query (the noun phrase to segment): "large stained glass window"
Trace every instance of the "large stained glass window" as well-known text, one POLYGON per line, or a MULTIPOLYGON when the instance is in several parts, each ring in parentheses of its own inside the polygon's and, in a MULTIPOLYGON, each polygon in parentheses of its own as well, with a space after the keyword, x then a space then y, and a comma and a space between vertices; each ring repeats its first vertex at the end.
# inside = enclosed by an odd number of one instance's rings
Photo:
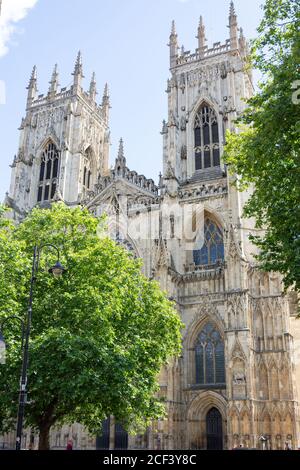
POLYGON ((52 200, 56 191, 58 181, 59 169, 59 152, 57 148, 54 144, 50 142, 46 147, 43 152, 41 160, 39 176, 38 194, 37 198, 38 202, 52 200))
POLYGON ((224 342, 218 330, 214 327, 212 323, 207 323, 198 335, 195 346, 196 385, 197 384, 203 385, 220 384, 225 384, 225 370, 224 347, 224 342))
POLYGON ((215 264, 219 261, 224 261, 224 249, 223 234, 221 229, 214 221, 209 218, 205 218, 204 229, 203 245, 201 248, 193 250, 193 258, 195 265, 206 265, 215 264))
POLYGON ((201 170, 216 166, 220 166, 220 150, 219 135, 217 115, 216 115, 215 111, 205 104, 203 104, 196 115, 194 123, 194 141, 195 163, 195 170, 201 170))

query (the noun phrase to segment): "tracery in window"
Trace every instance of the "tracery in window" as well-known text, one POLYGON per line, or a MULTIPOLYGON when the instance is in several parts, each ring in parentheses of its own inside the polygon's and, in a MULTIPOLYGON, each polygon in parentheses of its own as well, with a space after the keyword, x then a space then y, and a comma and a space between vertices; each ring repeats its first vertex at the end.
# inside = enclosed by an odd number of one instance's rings
POLYGON ((213 384, 225 384, 225 370, 224 347, 224 343, 219 331, 215 328, 213 324, 209 322, 204 327, 199 334, 196 340, 195 349, 196 384, 206 385, 213 384))
POLYGON ((204 229, 203 246, 199 249, 193 250, 193 258, 195 265, 208 265, 215 264, 219 261, 224 261, 224 247, 223 234, 221 229, 213 220, 206 216, 204 224, 204 229))
POLYGON ((92 165, 92 153, 90 148, 88 148, 85 153, 84 159, 84 163, 83 182, 83 187, 88 190, 91 188, 91 179, 92 173, 91 169, 92 165))
POLYGON ((221 165, 220 164, 220 149, 218 123, 217 116, 214 110, 207 105, 203 104, 196 115, 194 123, 194 140, 195 162, 195 169, 200 170, 221 165))
POLYGON ((38 196, 37 198, 38 202, 52 200, 55 194, 57 186, 59 173, 59 152, 57 148, 54 143, 50 142, 45 148, 42 154, 39 177, 38 196))

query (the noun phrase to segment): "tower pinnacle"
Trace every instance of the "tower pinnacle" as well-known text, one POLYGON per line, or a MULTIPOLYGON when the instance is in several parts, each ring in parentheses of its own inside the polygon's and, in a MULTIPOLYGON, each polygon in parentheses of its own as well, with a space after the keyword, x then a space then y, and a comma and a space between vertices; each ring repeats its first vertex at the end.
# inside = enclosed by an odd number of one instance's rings
POLYGON ((58 72, 58 68, 57 64, 55 64, 51 79, 51 80, 49 83, 50 85, 48 94, 51 95, 56 94, 59 84, 58 79, 59 75, 58 72))
POLYGON ((178 56, 178 48, 179 50, 178 41, 178 37, 176 31, 175 22, 173 19, 171 26, 171 32, 168 45, 170 48, 170 65, 172 68, 175 64, 176 66, 176 60, 178 56))
POLYGON ((237 49, 238 47, 238 28, 237 17, 233 1, 231 1, 230 5, 229 18, 230 38, 231 49, 237 49))
POLYGON ((106 82, 104 89, 102 100, 102 109, 104 118, 108 123, 109 115, 110 103, 110 99, 108 85, 106 82))
POLYGON ((126 168, 126 159, 124 155, 124 147, 123 140, 121 137, 119 143, 118 155, 116 161, 116 167, 119 166, 124 168, 125 166, 126 168))
POLYGON ((97 93, 96 78, 95 72, 93 72, 91 79, 89 90, 89 94, 92 100, 95 101, 97 93))
POLYGON ((34 65, 30 78, 29 83, 26 89, 28 90, 27 102, 27 106, 29 106, 36 97, 37 93, 37 69, 35 65, 34 65))
POLYGON ((202 15, 201 14, 198 29, 198 34, 196 37, 198 40, 199 55, 203 57, 206 40, 205 33, 205 26, 204 24, 202 15))
POLYGON ((230 16, 236 16, 235 8, 234 3, 235 2, 231 1, 230 6, 230 16))
POLYGON ((73 87, 78 91, 81 89, 81 82, 83 77, 84 79, 83 73, 82 58, 81 51, 79 51, 77 55, 76 61, 75 64, 74 71, 72 74, 74 77, 73 87))

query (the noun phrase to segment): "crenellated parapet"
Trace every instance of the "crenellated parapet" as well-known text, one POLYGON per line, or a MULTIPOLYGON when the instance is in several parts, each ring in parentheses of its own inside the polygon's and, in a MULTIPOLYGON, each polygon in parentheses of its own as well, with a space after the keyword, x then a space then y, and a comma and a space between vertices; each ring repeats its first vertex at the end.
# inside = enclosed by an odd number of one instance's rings
POLYGON ((88 108, 104 123, 108 124, 108 110, 110 106, 108 90, 107 84, 105 85, 103 97, 101 103, 97 103, 96 99, 97 93, 97 87, 95 73, 92 74, 89 89, 85 91, 81 84, 84 77, 83 72, 82 57, 79 51, 76 61, 73 76, 73 83, 69 88, 65 87, 60 88, 59 81, 58 67, 56 63, 50 80, 48 93, 44 94, 38 94, 37 83, 37 68, 34 66, 28 86, 27 113, 36 112, 39 108, 51 105, 58 106, 62 103, 66 103, 66 99, 71 102, 76 98, 80 100, 82 104, 88 108))

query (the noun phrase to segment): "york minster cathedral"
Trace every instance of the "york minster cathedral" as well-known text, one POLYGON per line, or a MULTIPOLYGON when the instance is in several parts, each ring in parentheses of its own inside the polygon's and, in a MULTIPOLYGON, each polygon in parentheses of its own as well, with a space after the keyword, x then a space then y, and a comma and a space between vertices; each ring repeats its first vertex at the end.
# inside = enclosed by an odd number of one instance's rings
MULTIPOLYGON (((75 448, 226 449, 242 446, 252 448, 283 449, 287 442, 295 449, 300 443, 298 395, 300 391, 300 324, 296 317, 296 303, 292 292, 284 296, 281 278, 278 274, 258 271, 254 255, 255 247, 249 242, 249 234, 257 233, 254 221, 243 217, 243 206, 250 194, 237 192, 233 184, 234 179, 222 161, 226 130, 235 130, 235 121, 245 108, 245 102, 254 92, 252 73, 245 65, 249 49, 232 2, 229 14, 229 38, 223 43, 207 44, 204 20, 200 18, 197 34, 197 47, 193 52, 180 49, 174 21, 169 39, 170 73, 166 88, 168 104, 168 114, 162 125, 163 171, 157 183, 129 169, 122 138, 114 162, 110 166, 109 88, 105 86, 101 103, 96 102, 96 82, 93 74, 88 91, 83 89, 83 69, 81 53, 76 60, 71 88, 60 88, 57 65, 53 71, 49 89, 44 96, 37 93, 37 72, 35 67, 29 81, 25 116, 21 121, 19 147, 12 164, 11 184, 5 200, 13 217, 18 222, 35 206, 48 207, 52 201, 63 201, 70 207, 80 205, 88 208, 96 216, 107 213, 110 236, 142 260, 144 273, 150 278, 155 278, 174 301, 184 324, 182 357, 170 362, 160 373, 160 396, 166 400, 167 419, 158 421, 141 436, 128 435, 112 416, 103 423, 103 433, 97 438, 91 436, 78 424, 52 429, 51 444, 52 449, 63 447, 69 438, 73 439, 75 448)), ((23 438, 29 439, 29 432, 23 438)))

